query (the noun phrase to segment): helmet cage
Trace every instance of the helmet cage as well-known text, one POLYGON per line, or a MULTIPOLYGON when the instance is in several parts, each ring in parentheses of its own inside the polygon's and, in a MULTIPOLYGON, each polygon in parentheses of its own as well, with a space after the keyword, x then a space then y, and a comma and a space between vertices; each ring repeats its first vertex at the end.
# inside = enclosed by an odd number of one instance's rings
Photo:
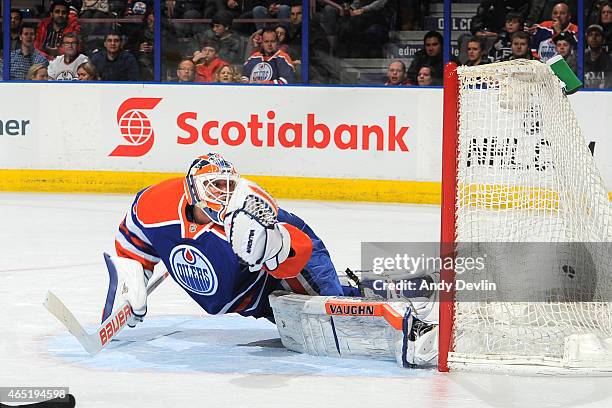
POLYGON ((232 164, 226 161, 217 154, 213 154, 196 159, 192 164, 186 177, 189 204, 193 205, 203 210, 210 218, 215 223, 222 225, 230 199, 240 177, 232 164))

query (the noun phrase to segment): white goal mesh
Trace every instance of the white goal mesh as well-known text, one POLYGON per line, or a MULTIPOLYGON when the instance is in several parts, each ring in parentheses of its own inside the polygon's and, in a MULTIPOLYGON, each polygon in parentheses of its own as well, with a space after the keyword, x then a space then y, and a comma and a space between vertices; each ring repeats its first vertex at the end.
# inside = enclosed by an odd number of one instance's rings
POLYGON ((612 257, 609 244, 612 239, 612 209, 605 186, 559 81, 547 65, 533 61, 520 60, 474 67, 458 67, 457 72, 459 81, 456 216, 457 257, 485 257, 484 268, 455 275, 458 281, 494 283, 495 290, 456 290, 452 350, 448 358, 451 369, 471 367, 497 368, 510 365, 603 371, 612 370, 612 257))

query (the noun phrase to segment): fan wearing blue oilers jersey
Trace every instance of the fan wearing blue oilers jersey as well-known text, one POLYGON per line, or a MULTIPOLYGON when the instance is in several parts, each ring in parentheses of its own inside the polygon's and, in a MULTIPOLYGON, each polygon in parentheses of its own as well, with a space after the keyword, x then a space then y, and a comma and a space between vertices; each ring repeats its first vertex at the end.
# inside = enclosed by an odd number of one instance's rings
POLYGON ((127 299, 132 307, 133 316, 128 323, 133 326, 147 313, 146 285, 155 265, 161 261, 175 282, 209 314, 237 313, 241 315, 273 319, 268 297, 275 289, 308 295, 357 295, 356 290, 341 286, 329 254, 322 241, 304 221, 297 216, 279 207, 271 196, 255 183, 240 177, 234 166, 218 154, 213 153, 195 158, 185 177, 167 180, 147 188, 137 194, 130 209, 120 225, 115 242, 117 256, 106 257, 111 280, 102 320, 127 299))
POLYGON ((261 49, 251 55, 245 63, 243 69, 243 82, 269 84, 288 84, 296 82, 295 70, 290 56, 278 48, 278 40, 276 31, 272 28, 267 28, 262 31, 262 38, 261 49))

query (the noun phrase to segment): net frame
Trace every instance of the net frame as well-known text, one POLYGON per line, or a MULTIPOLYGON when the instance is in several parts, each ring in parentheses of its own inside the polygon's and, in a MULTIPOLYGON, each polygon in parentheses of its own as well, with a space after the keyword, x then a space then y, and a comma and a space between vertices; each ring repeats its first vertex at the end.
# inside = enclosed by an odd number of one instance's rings
MULTIPOLYGON (((458 67, 450 62, 445 68, 444 107, 444 135, 442 168, 441 247, 441 256, 455 256, 464 236, 458 238, 459 222, 465 222, 465 216, 461 212, 467 200, 488 198, 494 194, 499 201, 500 195, 511 204, 502 210, 519 210, 536 205, 543 206, 562 206, 548 211, 584 212, 594 210, 603 221, 595 227, 590 222, 582 223, 568 232, 564 230, 561 235, 547 233, 544 239, 555 242, 572 241, 612 241, 612 209, 602 180, 591 156, 585 155, 586 144, 583 139, 568 101, 561 88, 561 84, 547 66, 535 61, 520 60, 479 67, 458 67), (522 96, 528 87, 535 98, 552 97, 558 102, 566 114, 568 123, 560 126, 569 126, 577 131, 578 139, 570 141, 568 149, 576 150, 577 161, 584 161, 594 170, 588 172, 588 187, 559 184, 571 191, 567 194, 560 188, 561 192, 539 188, 535 190, 528 185, 525 193, 521 188, 504 191, 487 191, 480 186, 475 187, 459 183, 465 175, 465 141, 460 140, 460 132, 466 133, 467 119, 461 117, 462 103, 467 106, 470 87, 466 82, 488 76, 497 69, 506 72, 508 79, 500 76, 499 82, 490 82, 489 86, 497 92, 498 105, 489 108, 521 112, 526 121, 533 124, 542 123, 540 109, 533 109, 533 101, 526 104, 522 96), (542 83, 542 95, 539 90, 542 83)), ((586 361, 575 361, 564 356, 549 355, 542 353, 532 356, 524 352, 516 356, 509 353, 473 355, 455 352, 457 330, 455 326, 457 316, 464 317, 467 310, 462 303, 457 304, 455 292, 441 292, 440 312, 439 370, 460 369, 512 372, 569 373, 612 373, 612 350, 605 354, 602 362, 586 361)), ((572 315, 581 316, 597 315, 604 318, 600 332, 606 335, 612 335, 612 309, 610 303, 602 301, 568 306, 572 315)), ((441 269, 442 282, 455 282, 456 277, 453 269, 441 269)), ((503 313, 514 313, 513 307, 520 311, 524 306, 511 305, 503 308, 503 313)), ((563 322, 557 332, 575 328, 573 323, 563 322)), ((608 278, 611 264, 607 262, 598 274, 604 273, 608 278)), ((581 337, 574 340, 578 346, 590 340, 581 337)), ((510 328, 504 336, 517 336, 510 328)), ((576 330, 581 336, 585 330, 580 325, 576 330)), ((569 174, 581 170, 570 167, 569 174)), ((529 231, 519 238, 529 239, 529 231)), ((554 330, 543 328, 549 336, 554 330)), ((564 317, 569 312, 563 309, 564 317)), ((476 321, 482 316, 478 316, 472 320, 476 321)), ((605 297, 600 294, 599 301, 605 297)), ((610 281, 604 280, 603 286, 610 281)), ((607 254, 595 254, 600 257, 607 254)), ((564 133, 562 128, 557 133, 564 133)))

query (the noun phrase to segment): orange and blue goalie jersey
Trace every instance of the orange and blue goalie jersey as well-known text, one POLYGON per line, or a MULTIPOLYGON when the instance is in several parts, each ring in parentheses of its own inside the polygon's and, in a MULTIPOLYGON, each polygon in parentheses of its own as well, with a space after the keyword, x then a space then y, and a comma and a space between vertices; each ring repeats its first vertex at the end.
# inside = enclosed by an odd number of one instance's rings
POLYGON ((211 222, 205 225, 196 224, 193 220, 193 207, 188 205, 184 194, 182 177, 161 182, 138 193, 129 212, 120 225, 115 242, 117 255, 138 260, 147 270, 151 270, 161 260, 174 280, 209 314, 220 314, 234 312, 246 316, 272 318, 272 312, 268 302, 268 295, 275 290, 287 290, 292 292, 313 295, 342 295, 343 291, 328 252, 323 243, 302 219, 279 208, 278 221, 289 224, 306 234, 312 242, 312 252, 304 268, 290 278, 278 279, 263 269, 259 272, 250 272, 247 265, 234 254, 222 227, 211 222))

